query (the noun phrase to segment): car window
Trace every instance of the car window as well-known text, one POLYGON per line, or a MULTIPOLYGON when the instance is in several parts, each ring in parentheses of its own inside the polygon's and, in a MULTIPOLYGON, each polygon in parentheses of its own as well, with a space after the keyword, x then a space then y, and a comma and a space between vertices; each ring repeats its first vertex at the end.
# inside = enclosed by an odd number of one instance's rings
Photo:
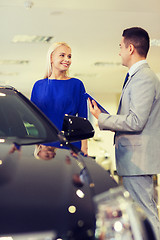
POLYGON ((13 91, 4 89, 0 89, 0 137, 8 138, 10 137, 14 137, 24 139, 30 139, 30 141, 34 139, 34 141, 39 139, 47 141, 57 141, 58 137, 57 135, 58 131, 54 126, 51 126, 45 118, 29 101, 29 100, 17 93, 13 91))

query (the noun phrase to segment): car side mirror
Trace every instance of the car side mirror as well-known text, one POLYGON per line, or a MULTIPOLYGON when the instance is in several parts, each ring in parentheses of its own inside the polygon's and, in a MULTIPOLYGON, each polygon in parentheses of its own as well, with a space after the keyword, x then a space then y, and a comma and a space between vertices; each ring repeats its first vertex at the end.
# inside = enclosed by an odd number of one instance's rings
POLYGON ((93 137, 95 132, 94 129, 89 121, 85 118, 68 115, 65 115, 64 118, 62 130, 63 135, 64 135, 69 142, 73 142, 78 141, 85 139, 91 138, 93 137))

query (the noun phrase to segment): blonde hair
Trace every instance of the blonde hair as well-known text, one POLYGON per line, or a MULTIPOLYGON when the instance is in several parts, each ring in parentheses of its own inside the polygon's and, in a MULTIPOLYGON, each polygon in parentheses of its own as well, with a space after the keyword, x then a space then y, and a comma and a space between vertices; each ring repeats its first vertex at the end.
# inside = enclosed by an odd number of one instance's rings
POLYGON ((69 45, 67 43, 63 42, 56 42, 54 43, 49 47, 47 55, 46 65, 46 69, 45 73, 44 78, 49 78, 51 76, 52 72, 51 59, 51 55, 57 48, 61 46, 65 46, 71 49, 69 45))
POLYGON ((35 147, 34 153, 34 157, 37 159, 41 159, 40 158, 38 155, 38 154, 40 150, 40 144, 36 144, 35 147))
POLYGON ((56 147, 52 146, 48 146, 41 144, 37 144, 36 143, 34 152, 34 156, 36 159, 40 159, 49 160, 55 157, 56 154, 55 153, 57 149, 56 147), (44 147, 48 150, 49 147, 51 149, 48 151, 52 151, 55 155, 47 159, 45 159, 39 156, 41 155, 39 155, 40 153, 44 148, 44 147))

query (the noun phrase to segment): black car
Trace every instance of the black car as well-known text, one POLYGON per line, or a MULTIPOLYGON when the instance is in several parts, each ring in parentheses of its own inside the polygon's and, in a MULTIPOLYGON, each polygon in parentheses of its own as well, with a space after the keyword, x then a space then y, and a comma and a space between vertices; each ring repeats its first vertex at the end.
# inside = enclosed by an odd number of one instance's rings
MULTIPOLYGON (((111 191, 119 189, 118 185, 110 175, 110 173, 99 166, 92 158, 83 155, 80 150, 73 146, 71 142, 89 138, 94 135, 94 129, 88 120, 72 116, 65 116, 64 121, 64 131, 60 132, 40 110, 28 99, 18 91, 11 87, 0 87, 0 239, 17 240, 39 240, 70 239, 82 240, 93 239, 114 239, 107 237, 102 238, 102 218, 98 210, 101 205, 97 199, 102 193, 112 195, 111 191)), ((129 231, 134 235, 134 229, 128 227, 129 231)), ((119 221, 123 214, 121 209, 121 214, 117 216, 119 221)), ((145 230, 139 230, 140 233, 144 232, 145 230)), ((137 240, 141 238, 129 238, 137 240)), ((123 236, 123 239, 130 239, 123 236)), ((117 231, 111 228, 113 232, 117 231)), ((104 200, 102 205, 104 206, 104 200)), ((141 220, 141 223, 145 221, 141 220)))

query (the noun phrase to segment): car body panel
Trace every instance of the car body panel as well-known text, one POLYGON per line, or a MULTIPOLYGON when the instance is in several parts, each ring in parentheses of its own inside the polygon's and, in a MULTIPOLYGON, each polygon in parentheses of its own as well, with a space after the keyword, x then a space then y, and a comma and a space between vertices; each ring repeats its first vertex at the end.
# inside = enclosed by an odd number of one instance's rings
POLYGON ((65 149, 57 149, 55 157, 49 160, 37 159, 33 155, 35 147, 34 145, 21 147, 20 151, 14 151, 13 153, 9 153, 12 146, 4 143, 0 144, 1 159, 2 163, 0 166, 0 214, 1 212, 0 221, 0 234, 8 234, 29 232, 49 231, 53 230, 62 237, 77 237, 74 239, 78 239, 85 235, 85 239, 92 239, 94 234, 95 224, 95 209, 92 198, 96 194, 107 190, 112 187, 116 187, 117 185, 114 180, 112 180, 108 173, 94 162, 91 158, 80 155, 73 155, 72 151, 65 149), (75 213, 69 213, 69 207, 74 206, 76 209, 75 213), (77 192, 78 191, 82 192, 82 197, 78 197, 77 192), (103 179, 103 188, 101 185, 103 179), (82 181, 82 175, 84 176, 82 181), (98 180, 96 183, 96 177, 98 180))

